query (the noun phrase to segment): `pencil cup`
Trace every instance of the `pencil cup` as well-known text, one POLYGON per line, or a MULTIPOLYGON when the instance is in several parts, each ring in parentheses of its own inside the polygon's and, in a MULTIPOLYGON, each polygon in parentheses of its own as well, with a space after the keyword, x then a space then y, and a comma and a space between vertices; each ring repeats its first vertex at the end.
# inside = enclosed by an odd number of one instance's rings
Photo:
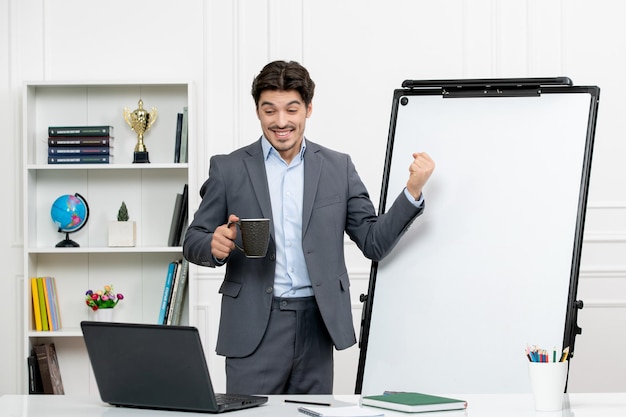
POLYGON ((236 247, 244 253, 247 258, 261 258, 265 257, 268 248, 270 235, 270 219, 241 219, 237 222, 227 224, 229 228, 232 224, 238 226, 241 231, 243 247, 242 247, 235 243, 236 247))
POLYGON ((562 410, 565 386, 568 367, 568 361, 562 362, 529 362, 529 375, 532 393, 534 398, 535 410, 540 411, 555 411, 562 410))

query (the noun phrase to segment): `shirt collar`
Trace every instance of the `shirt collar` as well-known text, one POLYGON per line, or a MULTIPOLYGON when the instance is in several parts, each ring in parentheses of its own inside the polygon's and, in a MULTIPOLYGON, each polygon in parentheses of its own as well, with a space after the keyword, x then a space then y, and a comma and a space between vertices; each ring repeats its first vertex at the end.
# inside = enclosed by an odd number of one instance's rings
MULTIPOLYGON (((262 139, 262 147, 264 158, 266 161, 272 153, 273 154, 280 158, 280 156, 276 150, 271 144, 267 138, 263 134, 262 139)), ((300 155, 300 159, 303 160, 306 147, 306 140, 304 136, 301 145, 300 155)))

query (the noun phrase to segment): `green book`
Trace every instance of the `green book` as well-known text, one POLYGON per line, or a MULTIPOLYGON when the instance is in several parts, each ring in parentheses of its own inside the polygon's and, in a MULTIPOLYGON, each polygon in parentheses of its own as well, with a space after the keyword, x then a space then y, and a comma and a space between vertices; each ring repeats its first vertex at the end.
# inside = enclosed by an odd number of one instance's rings
POLYGON ((390 392, 382 395, 366 396, 362 397, 362 404, 364 405, 406 412, 424 412, 463 409, 467 408, 467 402, 463 400, 412 392, 390 392))
POLYGON ((113 137, 113 126, 99 125, 98 126, 94 125, 95 126, 48 126, 48 133, 49 137, 69 137, 67 136, 75 137, 98 136, 108 136, 113 137))
POLYGON ((37 280, 38 295, 39 299, 41 319, 42 321, 42 331, 49 331, 48 319, 45 293, 43 288, 44 284, 43 282, 44 278, 38 277, 37 280))

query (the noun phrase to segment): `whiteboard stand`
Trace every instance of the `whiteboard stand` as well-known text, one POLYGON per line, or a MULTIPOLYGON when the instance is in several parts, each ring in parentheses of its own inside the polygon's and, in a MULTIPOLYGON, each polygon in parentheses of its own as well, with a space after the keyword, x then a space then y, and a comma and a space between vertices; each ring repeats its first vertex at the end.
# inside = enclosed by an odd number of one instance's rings
POLYGON ((388 257, 372 265, 368 294, 360 296, 364 304, 360 335, 360 354, 356 388, 356 394, 379 394, 386 390, 422 391, 433 394, 530 392, 525 349, 528 344, 559 350, 569 345, 571 359, 576 335, 581 333, 576 317, 583 302, 576 299, 593 146, 600 88, 575 86, 568 77, 551 78, 406 81, 394 92, 379 211, 384 214, 388 195, 396 195, 405 185, 413 152, 427 151, 437 165, 424 190, 425 208, 388 257))

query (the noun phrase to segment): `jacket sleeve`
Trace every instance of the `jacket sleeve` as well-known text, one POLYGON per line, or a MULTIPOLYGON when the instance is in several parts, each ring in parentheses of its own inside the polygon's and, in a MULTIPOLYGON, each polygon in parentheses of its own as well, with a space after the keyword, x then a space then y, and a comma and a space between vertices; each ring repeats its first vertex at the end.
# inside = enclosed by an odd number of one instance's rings
POLYGON ((223 262, 216 262, 211 253, 211 244, 214 230, 219 226, 226 223, 228 216, 226 204, 225 189, 225 184, 222 171, 220 167, 220 156, 215 156, 211 158, 208 178, 202 186, 200 190, 200 195, 202 199, 199 207, 195 214, 193 219, 186 232, 183 247, 183 253, 185 258, 191 262, 203 266, 213 267, 223 265, 223 262))
POLYGON ((349 188, 347 200, 348 206, 346 226, 346 232, 368 259, 379 261, 388 255, 416 218, 423 212, 424 204, 416 208, 407 198, 402 189, 387 212, 381 215, 376 215, 367 191, 349 157, 348 158, 347 171, 349 188))

